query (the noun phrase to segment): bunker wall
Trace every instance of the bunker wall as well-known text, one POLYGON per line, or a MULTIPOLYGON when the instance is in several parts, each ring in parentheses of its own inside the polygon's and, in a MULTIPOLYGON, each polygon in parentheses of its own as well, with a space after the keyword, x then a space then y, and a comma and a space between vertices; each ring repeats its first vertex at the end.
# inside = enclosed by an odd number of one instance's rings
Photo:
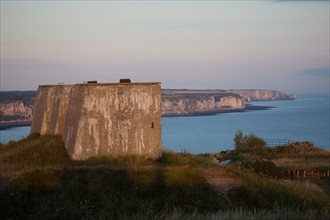
POLYGON ((87 84, 47 86, 39 86, 35 106, 35 113, 32 125, 31 132, 38 132, 42 134, 61 134, 66 149, 71 158, 79 160, 101 155, 121 156, 128 155, 136 155, 153 158, 157 158, 161 156, 161 94, 159 83, 124 83, 120 84, 99 84, 91 85, 87 84))

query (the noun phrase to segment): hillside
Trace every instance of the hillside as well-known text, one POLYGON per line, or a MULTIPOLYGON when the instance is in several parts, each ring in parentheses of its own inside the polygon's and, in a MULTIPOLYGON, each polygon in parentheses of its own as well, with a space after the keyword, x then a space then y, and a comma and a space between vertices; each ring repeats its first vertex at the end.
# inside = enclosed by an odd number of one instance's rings
POLYGON ((85 161, 72 161, 67 155, 60 137, 47 135, 42 137, 34 133, 24 140, 0 146, 0 219, 7 219, 234 219, 330 219, 329 179, 297 179, 282 175, 295 164, 299 161, 317 160, 319 165, 314 165, 313 170, 328 168, 330 153, 305 143, 296 143, 292 145, 275 148, 262 156, 248 152, 230 151, 217 154, 204 154, 196 155, 185 153, 163 152, 162 158, 157 161, 135 157, 125 157, 113 158, 109 157, 91 158, 85 161), (293 162, 275 166, 274 162, 278 157, 293 162), (217 162, 229 159, 233 161, 225 166, 219 166, 217 162))

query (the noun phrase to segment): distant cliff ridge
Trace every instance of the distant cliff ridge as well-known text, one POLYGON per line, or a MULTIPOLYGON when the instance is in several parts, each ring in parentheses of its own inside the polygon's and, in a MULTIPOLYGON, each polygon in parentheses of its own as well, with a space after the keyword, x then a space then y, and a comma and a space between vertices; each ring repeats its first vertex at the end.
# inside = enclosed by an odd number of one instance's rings
POLYGON ((296 97, 292 95, 288 95, 284 93, 278 91, 270 90, 258 90, 251 89, 247 90, 226 90, 226 92, 233 93, 237 94, 241 96, 247 101, 259 101, 278 100, 292 100, 296 98, 296 97))
POLYGON ((34 102, 35 102, 36 91, 0 91, 0 122, 13 122, 20 121, 20 122, 24 121, 24 122, 33 120, 32 119, 34 102))
MULTIPOLYGON (((191 115, 214 114, 219 112, 238 111, 245 111, 249 106, 245 105, 246 102, 253 101, 278 100, 288 100, 295 99, 295 96, 289 95, 278 91, 253 89, 243 90, 199 90, 177 89, 162 89, 162 112, 163 116, 176 116, 191 115)), ((1 91, 0 110, 0 123, 9 122, 24 122, 32 120, 34 103, 36 95, 36 91, 1 91)))
POLYGON ((253 110, 258 109, 250 106, 246 106, 244 102, 255 101, 278 100, 288 100, 295 99, 295 97, 281 92, 270 90, 252 90, 254 89, 246 90, 206 90, 170 89, 166 89, 162 91, 162 110, 163 116, 179 116, 190 115, 213 114, 221 112, 239 111, 243 111, 247 109, 253 110))
POLYGON ((169 95, 190 94, 219 94, 223 96, 233 95, 237 95, 237 97, 242 97, 247 101, 261 101, 282 100, 292 100, 297 98, 293 95, 289 95, 282 92, 266 89, 253 89, 233 90, 235 89, 229 90, 218 90, 220 89, 212 90, 200 90, 178 89, 165 89, 162 91, 162 95, 169 95))
POLYGON ((0 103, 0 122, 7 122, 26 121, 30 121, 32 120, 33 112, 33 106, 27 104, 22 101, 13 101, 9 103, 0 103))
POLYGON ((163 116, 176 116, 187 115, 210 114, 225 111, 233 111, 244 110, 245 106, 244 98, 225 94, 197 94, 192 93, 190 94, 178 94, 164 95, 163 93, 162 100, 162 112, 163 116))

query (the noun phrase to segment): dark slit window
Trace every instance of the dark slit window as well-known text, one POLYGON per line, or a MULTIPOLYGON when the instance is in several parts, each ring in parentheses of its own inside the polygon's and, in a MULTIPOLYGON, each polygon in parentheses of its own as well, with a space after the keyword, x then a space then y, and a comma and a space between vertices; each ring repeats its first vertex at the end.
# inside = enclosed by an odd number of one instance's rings
POLYGON ((154 122, 151 123, 151 128, 154 128, 154 122))

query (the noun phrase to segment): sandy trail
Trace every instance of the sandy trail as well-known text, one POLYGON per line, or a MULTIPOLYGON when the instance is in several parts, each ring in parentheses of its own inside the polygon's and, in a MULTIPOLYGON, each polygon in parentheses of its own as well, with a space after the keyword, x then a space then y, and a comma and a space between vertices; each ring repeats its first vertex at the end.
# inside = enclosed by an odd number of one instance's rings
POLYGON ((240 181, 229 176, 226 172, 226 171, 221 168, 207 168, 209 169, 205 169, 201 170, 207 180, 207 181, 215 191, 227 201, 230 206, 234 206, 233 205, 228 196, 228 191, 239 186, 240 185, 240 181))

